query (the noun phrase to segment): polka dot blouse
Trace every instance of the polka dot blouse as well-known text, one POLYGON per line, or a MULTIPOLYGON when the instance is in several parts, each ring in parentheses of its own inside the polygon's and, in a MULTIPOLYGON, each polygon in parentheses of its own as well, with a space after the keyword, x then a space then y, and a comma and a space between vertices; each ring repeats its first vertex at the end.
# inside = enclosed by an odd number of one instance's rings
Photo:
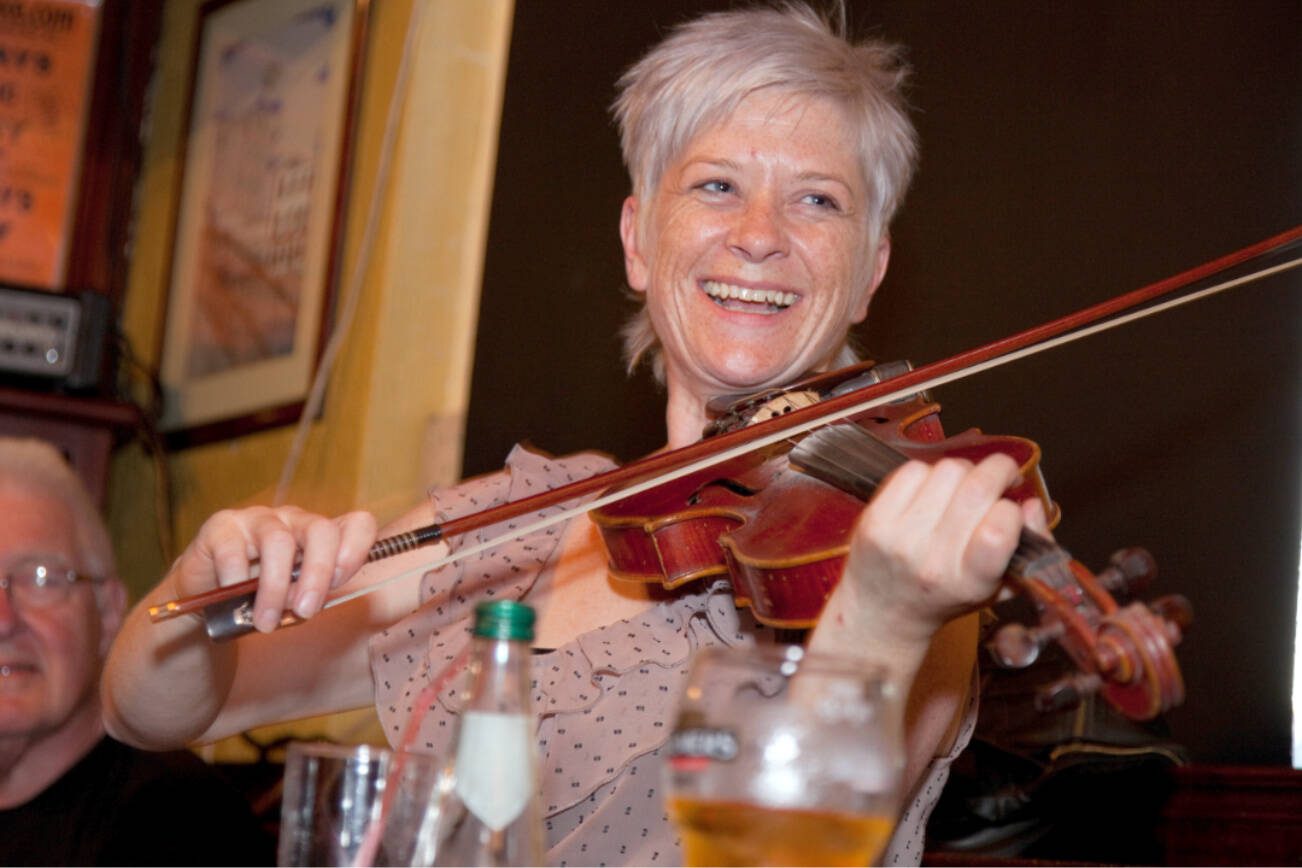
MULTIPOLYGON (((680 844, 665 809, 662 754, 690 658, 698 648, 714 645, 744 645, 776 642, 774 632, 735 607, 726 581, 722 581, 658 604, 637 616, 588 632, 565 646, 533 657, 534 708, 539 717, 541 785, 549 863, 556 865, 681 865, 680 844)), ((399 743, 421 691, 467 647, 474 606, 483 599, 525 599, 548 569, 563 534, 562 524, 525 536, 422 577, 417 611, 373 638, 370 647, 378 713, 391 743, 399 743)), ((510 454, 505 471, 431 494, 440 522, 610 469, 609 459, 591 453, 557 459, 518 447, 510 454)), ((901 819, 884 859, 886 864, 919 864, 925 825, 948 774, 949 762, 969 740, 976 710, 969 707, 961 735, 949 756, 935 760, 901 819)), ((415 745, 443 757, 450 755, 463 682, 453 677, 424 715, 415 745)), ((478 531, 469 542, 496 537, 533 520, 528 517, 478 531)))

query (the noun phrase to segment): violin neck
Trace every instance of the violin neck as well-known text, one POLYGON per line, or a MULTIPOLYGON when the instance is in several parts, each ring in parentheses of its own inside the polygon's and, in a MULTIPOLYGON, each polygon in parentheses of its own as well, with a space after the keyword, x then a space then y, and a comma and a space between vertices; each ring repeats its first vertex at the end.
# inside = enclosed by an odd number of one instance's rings
MULTIPOLYGON (((790 451, 791 462, 818 479, 865 500, 871 497, 887 474, 908 460, 908 456, 857 424, 834 424, 812 432, 790 451)), ((1012 577, 1024 578, 1032 575, 1046 577, 1057 588, 1073 580, 1070 570, 1071 556, 1051 539, 1024 527, 1020 533, 1018 545, 1006 571, 1012 577)))

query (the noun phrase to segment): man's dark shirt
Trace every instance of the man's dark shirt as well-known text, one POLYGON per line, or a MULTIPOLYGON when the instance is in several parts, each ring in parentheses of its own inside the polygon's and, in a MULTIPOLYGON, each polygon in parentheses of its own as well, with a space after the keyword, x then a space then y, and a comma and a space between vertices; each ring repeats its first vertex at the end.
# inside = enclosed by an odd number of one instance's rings
POLYGON ((155 753, 136 750, 106 737, 88 755, 33 800, 9 810, 0 810, 0 865, 270 865, 275 863, 275 843, 270 834, 263 829, 238 791, 197 757, 186 751, 155 753))

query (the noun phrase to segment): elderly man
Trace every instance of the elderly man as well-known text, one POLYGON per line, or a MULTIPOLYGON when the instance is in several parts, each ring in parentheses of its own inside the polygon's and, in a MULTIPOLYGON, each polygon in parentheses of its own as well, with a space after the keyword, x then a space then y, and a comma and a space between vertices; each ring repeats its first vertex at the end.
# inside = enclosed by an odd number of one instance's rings
POLYGON ((0 439, 0 790, 0 861, 9 864, 251 864, 271 862, 270 838, 260 829, 246 803, 191 753, 153 754, 137 751, 105 736, 97 687, 102 663, 126 611, 126 589, 117 577, 108 536, 97 510, 76 476, 53 447, 38 440, 0 439))

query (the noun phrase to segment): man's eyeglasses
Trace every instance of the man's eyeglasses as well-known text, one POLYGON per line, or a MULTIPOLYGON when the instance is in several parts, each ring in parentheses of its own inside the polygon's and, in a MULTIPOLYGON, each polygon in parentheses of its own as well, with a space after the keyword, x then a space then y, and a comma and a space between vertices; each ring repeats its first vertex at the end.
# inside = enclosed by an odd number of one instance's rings
POLYGON ((42 608, 58 604, 67 599, 73 585, 80 581, 98 583, 101 578, 88 575, 38 559, 19 560, 0 576, 0 588, 9 592, 11 602, 26 608, 42 608))

